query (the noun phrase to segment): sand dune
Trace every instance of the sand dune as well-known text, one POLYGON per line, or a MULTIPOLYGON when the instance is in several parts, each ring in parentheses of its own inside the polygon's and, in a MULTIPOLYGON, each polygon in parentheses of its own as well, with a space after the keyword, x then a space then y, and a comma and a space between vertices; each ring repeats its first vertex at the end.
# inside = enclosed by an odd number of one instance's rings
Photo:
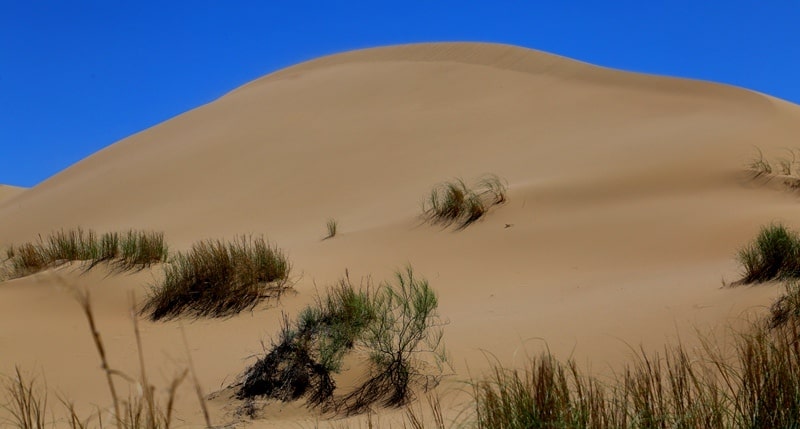
MULTIPOLYGON (((58 228, 80 226, 101 231, 132 228, 163 230, 175 250, 205 237, 228 237, 240 233, 263 234, 287 251, 296 268, 298 294, 282 299, 281 308, 290 314, 345 272, 382 279, 409 262, 440 293, 440 313, 450 321, 444 335, 459 378, 486 367, 485 349, 507 363, 546 344, 558 355, 571 354, 599 369, 614 365, 630 355, 629 343, 655 347, 697 329, 722 326, 747 311, 767 305, 779 291, 772 287, 721 288, 721 279, 736 280, 735 252, 764 224, 777 220, 793 221, 800 213, 796 194, 751 179, 743 169, 758 147, 771 156, 800 143, 800 107, 771 97, 726 85, 610 70, 523 48, 490 44, 450 43, 379 48, 325 57, 273 73, 235 90, 219 99, 116 143, 11 199, 0 187, 0 243, 22 242, 58 228), (421 223, 419 204, 435 183, 455 177, 471 178, 491 172, 509 181, 509 201, 462 232, 421 223), (334 239, 322 241, 328 217, 339 220, 340 232, 334 239)), ((0 283, 0 347, 5 353, 0 372, 8 374, 16 364, 46 372, 50 384, 80 401, 101 401, 104 387, 79 308, 50 275, 0 283)), ((212 391, 230 381, 277 328, 281 309, 260 310, 225 320, 184 322, 203 384, 212 391)), ((98 271, 82 276, 63 268, 58 275, 95 290, 100 324, 121 367, 136 368, 128 311, 128 292, 144 293, 158 270, 111 277, 98 271)), ((177 321, 143 326, 148 357, 166 376, 183 361, 177 321)), ((182 417, 199 421, 188 389, 181 397, 182 417)), ((214 413, 220 420, 229 404, 218 399, 214 413)), ((306 418, 306 411, 288 412, 290 420, 306 418)))
POLYGON ((26 189, 20 187, 4 185, 0 185, 0 201, 6 200, 23 192, 26 189))

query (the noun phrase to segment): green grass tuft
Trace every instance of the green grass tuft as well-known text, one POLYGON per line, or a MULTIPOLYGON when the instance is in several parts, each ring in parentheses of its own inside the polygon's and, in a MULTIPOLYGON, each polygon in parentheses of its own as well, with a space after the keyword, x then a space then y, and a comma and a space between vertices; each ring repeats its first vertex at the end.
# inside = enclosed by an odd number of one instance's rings
POLYGON ((168 256, 168 248, 165 242, 163 233, 131 230, 122 235, 115 232, 104 233, 99 237, 94 231, 78 228, 69 230, 59 230, 46 237, 39 237, 37 241, 9 247, 6 251, 7 258, 5 262, 11 277, 21 277, 73 261, 90 262, 87 270, 103 263, 107 263, 122 271, 142 269, 156 263, 164 262, 168 256))
POLYGON ((800 235, 796 232, 787 228, 781 224, 772 224, 761 229, 755 240, 738 251, 738 259, 744 270, 744 275, 740 283, 746 283, 762 282, 777 279, 786 279, 800 276, 800 235))
POLYGON ((467 186, 461 178, 451 182, 445 182, 434 187, 423 206, 423 212, 426 219, 433 223, 448 225, 457 224, 459 229, 464 228, 484 216, 492 206, 501 204, 507 200, 507 188, 504 182, 496 175, 487 175, 480 178, 473 187, 467 186))
POLYGON ((286 289, 291 266, 282 251, 270 245, 263 239, 242 236, 230 242, 211 240, 195 243, 189 252, 179 252, 169 264, 164 265, 164 279, 152 288, 151 295, 141 311, 154 320, 173 318, 182 315, 220 317, 230 316, 246 309, 253 309, 262 299, 278 296, 286 289))

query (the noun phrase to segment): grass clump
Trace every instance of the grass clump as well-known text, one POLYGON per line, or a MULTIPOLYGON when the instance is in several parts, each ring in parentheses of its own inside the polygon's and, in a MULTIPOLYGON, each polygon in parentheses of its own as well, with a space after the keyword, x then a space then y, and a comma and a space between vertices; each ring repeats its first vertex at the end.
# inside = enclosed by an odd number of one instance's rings
POLYGON ((746 283, 762 282, 777 279, 786 279, 800 276, 800 235, 796 232, 787 228, 781 224, 772 224, 761 229, 755 240, 747 245, 738 252, 738 259, 744 270, 744 275, 739 283, 746 283))
POLYGON ((755 177, 759 177, 765 175, 769 175, 773 173, 773 168, 771 163, 764 157, 763 153, 760 149, 756 148, 757 154, 750 162, 747 166, 753 173, 755 177))
POLYGON ((736 342, 733 358, 724 356, 708 344, 693 356, 681 346, 670 348, 660 355, 641 352, 627 368, 605 383, 581 373, 573 361, 561 362, 548 353, 532 359, 522 371, 495 366, 490 375, 473 383, 475 427, 482 428, 728 428, 754 428, 797 427, 800 420, 800 356, 797 343, 797 327, 772 329, 756 324, 750 333, 741 335, 736 342))
POLYGON ((283 400, 295 400, 305 396, 311 405, 353 413, 364 411, 376 401, 388 406, 404 406, 413 396, 412 388, 416 386, 427 388, 436 383, 441 376, 441 366, 436 370, 429 367, 429 361, 441 364, 445 359, 438 319, 436 297, 425 280, 416 278, 410 268, 404 273, 398 273, 395 283, 386 282, 374 289, 368 284, 357 289, 346 276, 322 298, 304 309, 293 323, 285 322, 278 339, 267 354, 246 371, 237 392, 239 399, 250 399, 260 396, 283 400), (340 371, 342 361, 347 354, 361 350, 369 356, 369 370, 365 381, 351 391, 341 395, 336 395, 336 386, 331 375, 340 371))
POLYGON ((111 232, 100 235, 91 230, 77 229, 59 230, 46 237, 39 236, 37 241, 9 247, 6 252, 6 264, 9 268, 11 277, 21 277, 73 261, 90 262, 87 270, 106 262, 117 269, 124 271, 142 269, 156 263, 164 262, 168 256, 168 247, 161 232, 130 230, 122 234, 111 232))
POLYGON ((337 235, 338 225, 338 221, 332 218, 327 221, 326 226, 327 230, 327 234, 324 240, 332 238, 337 235))
POLYGON ((230 242, 219 240, 208 240, 195 243, 188 252, 179 252, 170 263, 165 265, 163 280, 152 288, 152 292, 141 311, 154 320, 173 318, 182 315, 220 317, 229 316, 246 309, 252 309, 263 299, 279 295, 286 289, 291 266, 282 251, 267 243, 264 239, 242 236, 230 242))
POLYGON ((444 182, 434 187, 429 196, 423 205, 423 211, 425 218, 432 222, 446 225, 457 224, 459 229, 464 228, 484 216, 492 206, 501 204, 507 200, 507 186, 497 175, 486 175, 478 180, 474 186, 470 187, 466 185, 464 181, 460 179, 450 182, 444 182))

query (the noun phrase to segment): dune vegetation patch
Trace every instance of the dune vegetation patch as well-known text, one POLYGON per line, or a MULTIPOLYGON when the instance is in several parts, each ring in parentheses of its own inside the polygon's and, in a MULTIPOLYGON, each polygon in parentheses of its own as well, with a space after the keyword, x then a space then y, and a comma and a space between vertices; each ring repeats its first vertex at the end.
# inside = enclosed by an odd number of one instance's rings
POLYGON ((504 203, 507 199, 507 187, 504 181, 495 175, 485 175, 477 180, 473 185, 469 186, 461 179, 440 183, 435 186, 423 204, 423 216, 432 223, 447 225, 456 224, 460 230, 465 228, 485 215, 491 207, 504 203))
POLYGON ((291 265, 282 251, 261 238, 242 236, 228 242, 221 240, 207 240, 195 243, 188 252, 178 252, 164 268, 163 279, 151 288, 151 293, 141 311, 153 320, 169 319, 184 315, 195 317, 221 317, 230 316, 254 307, 263 300, 272 297, 278 297, 287 289, 291 265))
POLYGON ((73 261, 90 262, 86 270, 91 269, 102 262, 122 271, 142 269, 167 260, 169 254, 163 233, 159 232, 132 230, 123 233, 109 232, 99 235, 93 231, 76 228, 68 230, 60 230, 45 237, 39 236, 37 241, 9 247, 6 251, 6 258, 4 265, 10 277, 21 277, 73 261))
POLYGON ((781 279, 795 278, 800 276, 800 236, 797 232, 778 223, 762 227, 756 238, 738 251, 738 260, 743 269, 743 277, 738 283, 744 284, 781 279))
POLYGON ((800 149, 785 149, 784 156, 779 156, 771 158, 767 158, 760 149, 756 148, 756 155, 748 162, 746 167, 752 174, 754 178, 766 178, 768 179, 777 178, 781 179, 787 188, 795 190, 800 188, 800 149))
POLYGON ((247 400, 262 397, 287 401, 305 397, 309 404, 350 414, 365 411, 375 402, 388 407, 405 405, 412 399, 416 388, 429 388, 438 383, 442 375, 442 364, 447 362, 442 341, 441 321, 437 313, 438 301, 427 281, 416 276, 410 267, 403 272, 398 272, 393 282, 388 281, 374 287, 369 283, 356 288, 347 276, 328 291, 327 295, 304 309, 293 322, 286 321, 270 350, 245 372, 237 389, 237 397, 247 400), (362 353, 368 357, 368 370, 363 382, 348 392, 338 393, 332 375, 340 371, 344 357, 351 353, 362 353))
MULTIPOLYGON (((207 427, 212 427, 205 399, 189 356, 189 368, 182 371, 170 379, 167 386, 155 387, 148 376, 144 357, 143 344, 137 319, 132 320, 140 373, 134 375, 126 374, 111 365, 103 338, 98 327, 88 292, 83 291, 76 294, 88 324, 87 330, 92 338, 107 385, 108 407, 95 406, 97 412, 80 416, 73 401, 59 394, 58 398, 63 410, 61 417, 57 419, 53 408, 49 402, 46 384, 24 373, 18 366, 15 370, 15 374, 0 381, 0 408, 7 411, 9 418, 1 426, 22 429, 68 428, 73 429, 101 428, 105 427, 124 429, 169 429, 175 423, 174 409, 178 388, 190 374, 207 427)), ((189 346, 184 343, 187 353, 189 346)))
POLYGON ((332 238, 336 236, 338 231, 338 222, 335 218, 331 218, 327 220, 326 225, 327 235, 322 239, 325 240, 332 238))
POLYGON ((733 359, 722 354, 709 344, 700 350, 688 350, 681 346, 666 349, 662 354, 641 352, 635 360, 608 382, 581 373, 574 361, 561 362, 547 353, 530 360, 524 369, 510 369, 496 366, 490 375, 473 383, 475 428, 525 428, 538 427, 591 428, 758 428, 797 427, 800 417, 800 354, 797 347, 797 327, 795 318, 792 327, 769 329, 757 324, 752 331, 737 337, 733 359))

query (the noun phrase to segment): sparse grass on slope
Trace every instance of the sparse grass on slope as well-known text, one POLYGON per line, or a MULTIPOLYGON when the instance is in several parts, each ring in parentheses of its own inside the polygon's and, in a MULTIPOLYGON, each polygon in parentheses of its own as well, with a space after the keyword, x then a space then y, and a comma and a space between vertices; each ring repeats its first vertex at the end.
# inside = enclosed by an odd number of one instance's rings
POLYGON ((772 224, 761 229, 755 240, 739 250, 738 259, 744 270, 744 275, 740 283, 746 283, 762 282, 777 279, 786 279, 800 276, 800 235, 781 224, 772 224))
POLYGON ((7 258, 5 263, 11 277, 20 277, 28 275, 72 261, 91 262, 87 270, 101 263, 107 263, 118 270, 132 270, 141 269, 166 260, 168 256, 168 248, 165 242, 163 233, 132 230, 122 234, 115 232, 105 233, 99 236, 94 231, 78 228, 69 230, 59 230, 44 238, 40 236, 36 242, 9 247, 6 252, 7 258))
POLYGON ((164 268, 164 279, 152 288, 151 294, 142 311, 153 320, 173 318, 182 315, 198 317, 225 317, 256 306, 262 299, 278 296, 286 289, 291 266, 282 251, 266 242, 263 238, 255 238, 242 236, 230 242, 219 240, 208 240, 195 243, 188 252, 179 252, 164 268))
POLYGON ((485 215, 492 206, 505 202, 507 198, 507 188, 505 184, 497 175, 486 175, 478 180, 475 185, 471 187, 467 186, 463 180, 457 178, 455 181, 438 184, 432 191, 423 205, 423 212, 426 219, 433 223, 448 225, 457 224, 459 228, 465 228, 485 215))
POLYGON ((326 222, 327 233, 326 237, 323 239, 329 239, 335 237, 337 233, 338 229, 338 221, 332 218, 326 222))

